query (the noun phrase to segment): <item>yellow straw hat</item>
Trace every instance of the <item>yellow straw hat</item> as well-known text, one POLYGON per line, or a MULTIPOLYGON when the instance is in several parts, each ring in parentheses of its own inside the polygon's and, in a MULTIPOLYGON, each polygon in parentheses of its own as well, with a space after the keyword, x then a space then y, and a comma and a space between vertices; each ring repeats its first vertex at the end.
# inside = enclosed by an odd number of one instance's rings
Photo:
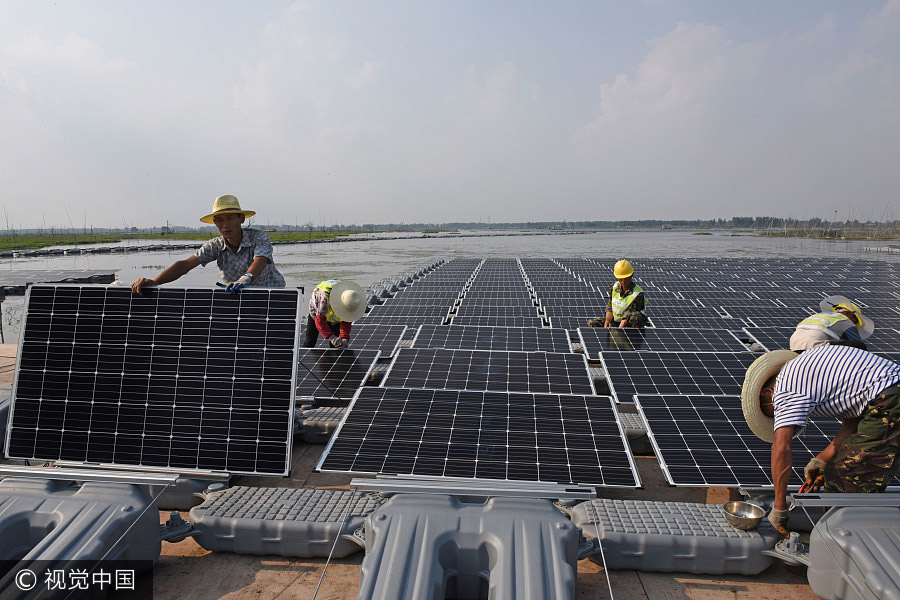
POLYGON ((256 214, 255 211, 250 211, 241 209, 238 199, 232 195, 223 195, 216 198, 211 213, 201 218, 201 222, 214 224, 214 217, 219 214, 235 213, 244 215, 246 217, 250 217, 256 214))
POLYGON ((762 355, 755 360, 747 370, 743 384, 741 398, 743 412, 748 425, 754 434, 765 442, 772 443, 774 439, 774 418, 763 413, 760 404, 760 391, 767 380, 778 373, 787 362, 797 357, 797 353, 787 350, 775 350, 762 355))

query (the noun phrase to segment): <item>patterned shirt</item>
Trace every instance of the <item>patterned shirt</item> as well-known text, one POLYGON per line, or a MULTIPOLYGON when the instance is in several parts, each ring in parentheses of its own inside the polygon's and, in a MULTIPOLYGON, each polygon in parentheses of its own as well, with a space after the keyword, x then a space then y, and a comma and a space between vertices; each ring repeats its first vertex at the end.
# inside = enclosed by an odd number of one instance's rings
POLYGON ((900 381, 900 364, 859 349, 847 346, 827 345, 807 350, 798 357, 786 363, 777 377, 773 395, 775 429, 787 426, 805 427, 809 415, 821 415, 846 419, 860 416, 868 404, 883 390, 900 381))
POLYGON ((195 254, 204 268, 209 263, 215 260, 220 271, 220 277, 224 283, 229 283, 237 280, 246 273, 255 258, 260 256, 267 258, 267 263, 262 272, 251 280, 250 285, 255 287, 276 288, 285 288, 285 279, 276 268, 273 261, 273 247, 266 233, 258 230, 244 228, 241 242, 237 252, 233 251, 222 236, 207 241, 195 254))

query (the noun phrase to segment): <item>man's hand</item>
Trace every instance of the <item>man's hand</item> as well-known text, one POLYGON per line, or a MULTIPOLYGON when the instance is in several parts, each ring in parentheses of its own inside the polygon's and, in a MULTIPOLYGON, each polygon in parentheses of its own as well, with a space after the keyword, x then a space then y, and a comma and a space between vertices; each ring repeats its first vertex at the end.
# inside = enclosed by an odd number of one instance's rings
POLYGON ((819 458, 812 458, 804 469, 805 482, 809 488, 803 491, 810 492, 818 492, 824 481, 824 471, 827 463, 819 458))
POLYGON ((132 284, 131 288, 134 294, 142 295, 142 287, 148 287, 155 286, 156 284, 155 280, 151 279, 143 278, 139 278, 132 284))
POLYGON ((788 521, 789 513, 788 509, 778 510, 774 508, 770 510, 768 517, 769 522, 778 533, 785 537, 789 537, 789 533, 786 529, 786 524, 788 521))
POLYGON ((619 328, 623 328, 627 327, 628 320, 623 318, 618 326, 619 328))
POLYGON ((235 281, 228 284, 224 290, 228 293, 236 293, 241 289, 250 285, 252 278, 246 274, 235 281))
POLYGON ((606 313, 605 322, 603 326, 604 327, 610 327, 611 324, 613 319, 613 315, 611 311, 606 313))
POLYGON ((349 344, 349 340, 333 335, 328 338, 328 340, 331 346, 335 348, 341 349, 345 347, 349 344))

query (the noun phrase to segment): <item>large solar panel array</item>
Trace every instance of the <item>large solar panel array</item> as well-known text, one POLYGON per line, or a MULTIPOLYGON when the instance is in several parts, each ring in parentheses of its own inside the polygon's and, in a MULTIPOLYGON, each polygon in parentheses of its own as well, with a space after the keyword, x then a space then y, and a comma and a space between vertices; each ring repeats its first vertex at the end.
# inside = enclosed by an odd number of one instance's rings
POLYGON ((636 487, 639 483, 631 456, 609 397, 483 392, 420 389, 368 388, 361 390, 316 468, 327 471, 466 478, 571 484, 636 487))
POLYGON ((35 285, 28 292, 6 451, 8 457, 150 467, 223 470, 238 473, 287 474, 293 406, 300 296, 297 290, 247 289, 236 295, 201 289, 151 288, 138 295, 123 287, 62 285, 35 285))

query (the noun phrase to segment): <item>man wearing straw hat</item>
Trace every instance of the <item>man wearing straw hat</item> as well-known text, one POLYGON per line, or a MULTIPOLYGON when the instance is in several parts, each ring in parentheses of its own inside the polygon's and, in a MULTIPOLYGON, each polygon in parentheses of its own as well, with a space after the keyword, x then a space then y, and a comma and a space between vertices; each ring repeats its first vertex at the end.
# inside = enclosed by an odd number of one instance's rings
POLYGON ((285 280, 274 265, 272 244, 265 232, 241 227, 247 217, 253 216, 256 212, 241 209, 238 199, 232 195, 224 195, 216 198, 211 213, 201 218, 201 222, 215 224, 222 236, 207 241, 193 256, 176 262, 152 279, 140 278, 131 285, 134 293, 141 294, 144 287, 161 285, 176 280, 199 265, 205 266, 213 260, 217 263, 222 281, 229 293, 234 293, 247 286, 274 288, 285 288, 285 280))
POLYGON ((769 520, 776 529, 785 536, 788 517, 786 493, 792 470, 791 440, 803 433, 810 414, 842 418, 843 425, 830 444, 807 464, 804 470, 805 480, 814 492, 823 482, 826 492, 878 492, 884 490, 900 466, 900 364, 851 346, 823 345, 799 354, 785 349, 769 352, 755 360, 748 369, 742 389, 742 409, 750 429, 761 439, 772 444, 771 466, 775 497, 769 520))
POLYGON ((324 281, 315 288, 310 298, 308 319, 303 347, 314 347, 320 334, 335 348, 346 348, 350 342, 351 323, 364 316, 366 309, 366 299, 363 289, 355 282, 332 279, 324 281))
POLYGON ((798 352, 826 344, 837 344, 853 346, 865 350, 867 346, 863 340, 869 337, 874 331, 874 324, 871 319, 863 315, 858 306, 844 296, 836 295, 827 298, 820 303, 821 312, 810 316, 800 322, 790 340, 790 350, 798 352))

